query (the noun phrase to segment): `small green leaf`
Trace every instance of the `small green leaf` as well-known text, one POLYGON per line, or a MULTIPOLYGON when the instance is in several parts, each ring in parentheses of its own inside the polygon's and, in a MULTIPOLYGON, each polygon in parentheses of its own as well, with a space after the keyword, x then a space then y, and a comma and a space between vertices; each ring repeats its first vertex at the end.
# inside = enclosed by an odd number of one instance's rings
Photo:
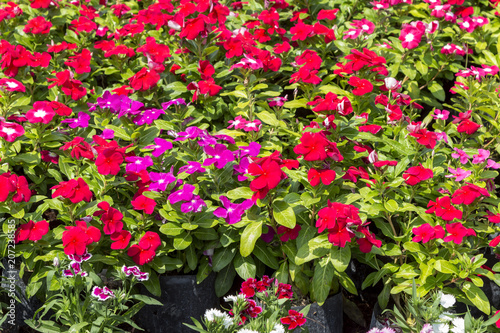
POLYGON ((482 290, 469 281, 465 281, 463 285, 462 290, 466 296, 477 308, 483 312, 488 315, 490 314, 490 304, 488 299, 482 290))
POLYGON ((459 273, 458 268, 454 265, 448 261, 444 260, 437 260, 434 264, 434 268, 438 271, 447 274, 454 274, 458 275, 459 273))
POLYGON ((241 278, 245 280, 249 279, 250 278, 255 278, 256 272, 256 266, 254 261, 251 256, 246 257, 242 257, 240 254, 236 254, 236 257, 233 263, 236 271, 241 278))
POLYGON ((315 267, 313 279, 312 284, 314 298, 320 306, 325 302, 329 294, 330 289, 332 280, 334 275, 334 268, 329 258, 324 258, 315 267))
POLYGON ((284 201, 274 201, 272 205, 273 211, 273 216, 278 224, 282 225, 288 228, 293 229, 296 224, 296 217, 293 208, 289 204, 284 201))
POLYGON ((434 97, 441 101, 444 101, 446 97, 445 91, 444 90, 440 84, 435 81, 433 81, 429 84, 428 88, 434 97))
POLYGON ((350 262, 351 256, 350 246, 344 247, 339 247, 335 246, 331 248, 330 254, 331 260, 334 267, 338 272, 342 272, 346 270, 350 262))
POLYGON ((241 236, 240 250, 241 256, 245 257, 251 254, 254 248, 256 242, 260 237, 262 233, 262 222, 253 222, 246 226, 241 236))

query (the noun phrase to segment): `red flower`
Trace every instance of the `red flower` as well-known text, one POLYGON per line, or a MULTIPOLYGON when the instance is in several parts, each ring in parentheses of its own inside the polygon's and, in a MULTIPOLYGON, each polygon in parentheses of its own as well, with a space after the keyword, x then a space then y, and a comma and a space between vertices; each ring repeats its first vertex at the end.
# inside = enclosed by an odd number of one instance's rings
POLYGON ((102 201, 97 206, 102 210, 94 212, 93 216, 100 216, 101 221, 104 223, 104 229, 103 227, 104 234, 109 235, 121 232, 123 228, 123 221, 122 223, 123 215, 121 212, 114 208, 110 207, 108 202, 102 201))
POLYGON ((65 227, 69 230, 64 230, 62 238, 64 249, 64 253, 67 255, 83 255, 87 250, 86 246, 89 238, 86 234, 81 228, 75 227, 65 227))
POLYGON ((410 135, 416 138, 418 143, 424 146, 429 149, 434 149, 435 146, 437 142, 437 137, 436 133, 429 131, 426 129, 420 129, 414 133, 410 133, 410 135))
POLYGON ((70 60, 64 62, 64 64, 75 69, 75 72, 78 74, 89 73, 91 70, 90 64, 92 57, 92 53, 87 49, 83 49, 81 53, 77 53, 73 56, 69 57, 70 60))
POLYGON ((468 229, 463 226, 460 222, 455 222, 457 223, 447 224, 446 226, 446 230, 450 234, 443 239, 444 242, 448 242, 452 241, 456 244, 461 244, 463 240, 464 237, 469 236, 475 236, 476 234, 474 230, 472 228, 468 229))
POLYGON ((154 232, 150 231, 147 231, 138 243, 141 248, 145 249, 149 249, 155 251, 161 244, 161 240, 158 234, 154 232))
POLYGON ((179 37, 184 38, 184 37, 189 40, 193 40, 201 34, 206 32, 206 20, 208 20, 207 16, 201 14, 196 17, 197 18, 188 19, 185 24, 184 28, 182 28, 181 33, 180 31, 179 37))
POLYGON ((312 36, 313 31, 313 27, 314 26, 305 24, 302 22, 300 22, 290 29, 290 33, 293 35, 291 40, 294 41, 299 40, 303 41, 307 38, 311 36, 312 36))
POLYGON ((322 80, 316 74, 319 72, 316 70, 307 70, 307 68, 301 67, 297 73, 292 74, 289 83, 295 83, 300 81, 298 80, 302 80, 304 83, 319 84, 322 80))
POLYGON ((353 76, 349 79, 348 84, 349 84, 355 87, 357 87, 351 92, 355 95, 360 96, 369 93, 373 90, 373 86, 370 81, 369 81, 365 79, 361 79, 355 76, 353 76))
POLYGON ((13 193, 16 189, 15 183, 10 179, 16 175, 12 175, 9 173, 4 173, 0 175, 0 202, 5 202, 9 196, 12 191, 13 193))
POLYGON ((156 203, 153 199, 147 198, 147 197, 143 195, 139 195, 138 197, 131 201, 132 206, 137 210, 143 210, 147 214, 152 214, 156 205, 156 203))
POLYGON ((382 130, 382 126, 373 124, 371 125, 369 125, 359 126, 358 130, 361 132, 369 132, 375 135, 376 134, 380 131, 382 130))
POLYGON ((215 84, 215 83, 214 79, 210 77, 211 78, 207 78, 205 81, 201 81, 197 84, 199 85, 199 90, 201 94, 209 94, 210 96, 214 96, 223 88, 220 86, 215 84))
POLYGON ((431 178, 433 177, 433 171, 430 169, 425 168, 421 165, 419 166, 410 167, 403 175, 404 180, 405 179, 406 184, 413 186, 421 182, 431 178))
POLYGON ((255 278, 250 278, 245 281, 242 284, 240 291, 248 298, 252 297, 254 296, 256 291, 259 292, 264 292, 266 288, 264 284, 260 283, 259 284, 255 278))
POLYGON ((78 180, 72 179, 66 182, 62 182, 58 185, 52 187, 51 189, 55 189, 53 194, 53 198, 60 196, 70 200, 73 203, 77 203, 83 201, 91 202, 93 194, 90 190, 88 184, 81 178, 76 179, 78 180))
POLYGON ((59 102, 55 101, 50 101, 52 102, 49 102, 50 107, 59 115, 62 116, 70 116, 72 113, 73 112, 71 108, 59 102))
POLYGON ((336 174, 334 170, 328 169, 319 170, 314 168, 309 170, 308 175, 308 180, 311 185, 315 187, 315 186, 319 185, 320 181, 325 185, 329 185, 335 180, 336 176, 336 174))
POLYGON ((475 132, 482 126, 478 124, 469 119, 465 119, 464 121, 463 119, 457 127, 457 131, 460 133, 462 133, 464 132, 469 135, 471 135, 475 133, 475 132))
POLYGON ((434 213, 441 218, 446 221, 451 221, 456 218, 457 219, 462 219, 462 212, 451 205, 451 201, 449 196, 444 196, 444 197, 436 199, 436 202, 430 201, 427 207, 431 207, 425 212, 429 214, 434 213))
POLYGON ((300 140, 302 142, 293 149, 295 153, 303 156, 306 161, 312 161, 325 160, 328 156, 327 151, 327 147, 333 144, 336 148, 336 145, 327 140, 325 136, 322 133, 304 132, 300 140))
POLYGON ((127 253, 134 261, 137 265, 143 265, 152 261, 154 258, 156 254, 154 250, 141 248, 139 245, 134 244, 128 249, 127 253))
POLYGON ((111 249, 116 250, 125 249, 128 245, 131 239, 131 235, 130 231, 122 230, 119 232, 112 233, 110 237, 112 241, 114 241, 111 245, 111 249))
POLYGON ((298 312, 294 310, 289 310, 288 312, 289 316, 280 319, 281 323, 285 325, 289 325, 288 330, 292 330, 296 328, 297 327, 304 325, 306 322, 306 318, 303 317, 303 314, 298 312))
POLYGON ((81 16, 76 20, 71 21, 71 24, 70 29, 76 32, 76 33, 84 31, 85 32, 91 32, 96 29, 97 29, 97 24, 92 21, 86 17, 85 16, 81 16))
POLYGON ((250 184, 250 189, 256 193, 254 194, 255 198, 253 199, 263 199, 271 189, 275 188, 278 184, 285 176, 284 176, 279 164, 275 161, 269 158, 265 160, 262 164, 255 163, 251 163, 248 168, 248 173, 253 176, 257 176, 250 184))
POLYGON ((92 147, 88 143, 84 141, 84 138, 80 137, 75 137, 72 141, 65 143, 60 149, 65 151, 71 148, 72 150, 70 155, 74 158, 78 159, 82 157, 92 160, 94 159, 94 155, 92 151, 92 147))
POLYGON ((40 34, 48 34, 52 26, 51 22, 46 20, 43 16, 38 16, 28 21, 26 25, 23 30, 23 32, 27 33, 40 34))
POLYGON ((48 233, 49 229, 49 223, 44 220, 35 223, 31 219, 28 223, 20 225, 16 232, 15 241, 16 244, 22 241, 27 240, 33 241, 35 242, 41 239, 44 235, 48 233))
POLYGON ((359 216, 359 209, 354 206, 335 202, 328 201, 328 206, 321 209, 318 213, 319 218, 316 223, 316 227, 318 228, 318 232, 320 233, 327 229, 329 234, 328 238, 330 242, 337 246, 344 247, 347 242, 354 236, 354 232, 349 229, 349 227, 356 226, 360 226, 362 222, 359 216))
POLYGON ((278 226, 277 233, 278 234, 283 236, 280 236, 280 240, 283 242, 287 242, 289 240, 293 240, 297 238, 301 229, 301 225, 297 224, 296 225, 293 229, 282 226, 278 226))
POLYGON ((421 242, 426 243, 433 239, 443 238, 445 233, 443 228, 439 225, 438 225, 434 227, 429 224, 430 223, 426 223, 418 227, 413 228, 412 230, 415 235, 417 235, 411 240, 414 242, 418 242, 423 241, 421 242))
POLYGON ((116 175, 121 171, 120 165, 124 162, 123 154, 117 151, 113 148, 108 148, 110 149, 106 149, 97 156, 95 163, 97 167, 97 171, 102 175, 116 175))
POLYGON ((14 196, 12 197, 12 201, 18 203, 22 201, 26 202, 30 202, 29 201, 31 197, 31 192, 29 188, 28 183, 25 177, 23 176, 18 176, 14 174, 10 177, 10 180, 13 184, 15 188, 13 192, 14 192, 14 196))
POLYGON ((357 231, 361 233, 366 237, 362 238, 357 238, 356 240, 359 246, 360 251, 363 253, 370 253, 372 249, 373 246, 380 248, 382 244, 382 241, 375 238, 375 234, 370 232, 367 227, 363 226, 358 226, 358 227, 357 231))
POLYGON ((485 189, 467 182, 468 185, 463 186, 454 192, 452 196, 452 203, 456 205, 463 204, 468 205, 475 201, 474 200, 482 195, 486 197, 490 196, 489 192, 485 189))
POLYGON ((129 79, 130 83, 129 82, 130 87, 136 90, 141 90, 145 91, 156 85, 160 79, 160 75, 154 71, 149 70, 143 67, 141 70, 129 79))
POLYGON ((322 62, 322 60, 320 56, 314 51, 307 49, 301 55, 296 57, 295 60, 298 65, 303 65, 302 69, 303 68, 311 70, 319 70, 321 66, 322 62))
POLYGON ((330 20, 335 20, 336 18, 336 14, 339 10, 340 9, 335 9, 327 10, 323 9, 319 11, 317 18, 317 20, 321 20, 325 19, 330 20))

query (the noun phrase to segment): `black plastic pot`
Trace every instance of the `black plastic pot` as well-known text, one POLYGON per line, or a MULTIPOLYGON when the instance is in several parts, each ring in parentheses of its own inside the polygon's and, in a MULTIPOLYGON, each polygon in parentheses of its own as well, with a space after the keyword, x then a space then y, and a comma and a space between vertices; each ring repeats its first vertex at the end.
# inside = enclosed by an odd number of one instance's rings
MULTIPOLYGON (((147 332, 152 333, 190 333, 194 332, 182 323, 192 324, 191 316, 199 321, 207 309, 219 307, 219 299, 216 295, 214 285, 216 277, 212 274, 205 279, 201 284, 196 284, 196 275, 160 276, 160 285, 162 293, 160 297, 156 297, 164 306, 144 306, 135 318, 136 323, 147 332)), ((140 292, 148 294, 145 289, 140 292)))
MULTIPOLYGON (((342 293, 339 293, 327 299, 321 307, 317 303, 313 303, 310 308, 309 312, 307 316, 307 321, 305 325, 308 329, 310 333, 343 333, 343 300, 342 293)), ((304 307, 302 306, 298 307, 293 307, 294 310, 299 311, 304 307)))

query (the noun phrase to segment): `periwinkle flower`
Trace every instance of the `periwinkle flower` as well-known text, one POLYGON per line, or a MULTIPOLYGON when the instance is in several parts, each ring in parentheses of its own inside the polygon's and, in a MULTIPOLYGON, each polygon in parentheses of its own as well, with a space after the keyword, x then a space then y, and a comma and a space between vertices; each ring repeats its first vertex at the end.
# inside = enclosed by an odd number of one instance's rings
POLYGON ((220 199, 224 207, 225 208, 219 207, 214 211, 214 215, 221 218, 225 218, 226 222, 229 224, 234 224, 240 222, 245 211, 253 206, 253 200, 248 199, 239 204, 235 204, 230 202, 228 198, 224 196, 220 196, 220 199))
POLYGON ((127 164, 126 168, 126 172, 128 173, 130 172, 134 172, 138 173, 141 171, 146 169, 154 164, 151 157, 150 156, 142 157, 134 156, 130 156, 132 157, 126 157, 125 161, 129 163, 127 164))
POLYGON ((193 193, 195 189, 195 186, 190 184, 184 184, 183 188, 180 190, 174 192, 169 195, 168 200, 172 205, 181 201, 187 201, 191 200, 194 194, 193 193))
POLYGON ((149 190, 158 192, 162 191, 166 191, 168 185, 172 183, 176 180, 175 176, 171 173, 162 173, 150 172, 149 175, 150 179, 152 182, 149 186, 149 190))
POLYGON ((194 161, 187 161, 188 165, 183 166, 179 168, 179 173, 185 172, 188 174, 192 174, 196 172, 201 172, 199 173, 206 172, 206 169, 202 167, 201 163, 194 161))
POLYGON ((228 162, 234 161, 234 155, 225 145, 221 144, 216 144, 214 147, 208 146, 204 150, 207 155, 213 156, 212 158, 208 158, 204 160, 203 165, 207 166, 211 165, 215 163, 216 166, 219 170, 225 167, 228 162))
POLYGON ((156 145, 150 145, 145 147, 145 149, 155 149, 152 154, 154 157, 158 157, 162 155, 164 152, 173 148, 173 144, 171 142, 161 138, 155 138, 154 141, 156 145))

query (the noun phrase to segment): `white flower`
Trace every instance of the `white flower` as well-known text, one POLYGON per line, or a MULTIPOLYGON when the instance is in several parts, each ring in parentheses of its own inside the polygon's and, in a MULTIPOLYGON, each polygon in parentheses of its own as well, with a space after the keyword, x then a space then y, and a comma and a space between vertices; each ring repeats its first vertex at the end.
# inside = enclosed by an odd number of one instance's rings
POLYGON ((452 295, 446 294, 442 294, 441 297, 440 304, 445 308, 449 308, 455 304, 456 300, 454 296, 452 295))
POLYGON ((436 323, 438 324, 433 324, 432 327, 435 333, 449 333, 449 326, 448 324, 440 323, 436 323))
POLYGON ((285 333, 285 329, 283 325, 278 323, 274 326, 274 327, 272 331, 269 333, 285 333))
POLYGON ((259 333, 258 331, 247 329, 243 329, 241 330, 240 330, 236 333, 259 333))
POLYGON ((453 327, 454 326, 451 330, 454 333, 465 333, 465 323, 463 318, 461 317, 457 317, 452 320, 453 327))
POLYGON ((224 315, 225 314, 221 311, 217 309, 209 309, 208 311, 207 309, 204 316, 207 321, 212 322, 219 318, 223 317, 224 315))
POLYGON ((243 294, 240 294, 236 295, 231 295, 223 298, 225 302, 229 302, 238 303, 236 302, 241 301, 245 300, 245 296, 243 294))
POLYGON ((451 313, 449 312, 443 312, 443 313, 439 315, 440 322, 448 322, 452 320, 453 318, 451 313))

